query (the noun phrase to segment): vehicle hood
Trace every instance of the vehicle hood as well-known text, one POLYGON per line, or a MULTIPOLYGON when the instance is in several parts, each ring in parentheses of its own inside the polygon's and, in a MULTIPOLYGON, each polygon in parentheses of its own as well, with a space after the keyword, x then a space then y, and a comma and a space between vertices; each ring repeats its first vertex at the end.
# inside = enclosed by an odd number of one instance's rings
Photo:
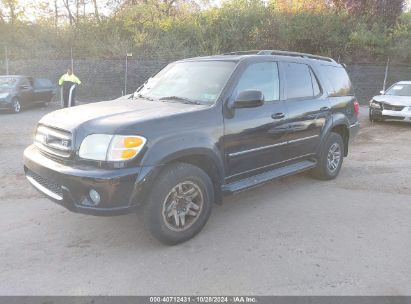
POLYGON ((378 102, 386 103, 390 105, 407 106, 411 106, 411 96, 401 96, 384 95, 380 95, 373 97, 374 98, 372 99, 378 102))
POLYGON ((209 107, 204 105, 194 105, 175 102, 171 102, 149 101, 141 99, 130 99, 124 97, 114 100, 87 104, 55 111, 48 114, 41 119, 38 123, 50 126, 73 132, 75 130, 81 129, 85 132, 90 133, 102 133, 113 134, 121 129, 149 120, 162 119, 175 115, 199 110, 209 107))

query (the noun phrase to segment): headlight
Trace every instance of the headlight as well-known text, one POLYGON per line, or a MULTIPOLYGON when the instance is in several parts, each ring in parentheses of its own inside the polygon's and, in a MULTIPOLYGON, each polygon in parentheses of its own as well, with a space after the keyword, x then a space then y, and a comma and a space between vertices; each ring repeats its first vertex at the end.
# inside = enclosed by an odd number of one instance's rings
POLYGON ((9 93, 0 93, 0 99, 3 99, 8 97, 9 95, 9 93))
POLYGON ((98 134, 94 134, 86 137, 83 141, 80 147, 79 154, 80 157, 85 159, 105 161, 123 161, 132 159, 137 156, 144 146, 146 142, 145 138, 141 136, 124 136, 116 135, 98 134))
POLYGON ((381 104, 379 102, 372 100, 371 99, 370 106, 372 108, 376 108, 381 109, 381 104))

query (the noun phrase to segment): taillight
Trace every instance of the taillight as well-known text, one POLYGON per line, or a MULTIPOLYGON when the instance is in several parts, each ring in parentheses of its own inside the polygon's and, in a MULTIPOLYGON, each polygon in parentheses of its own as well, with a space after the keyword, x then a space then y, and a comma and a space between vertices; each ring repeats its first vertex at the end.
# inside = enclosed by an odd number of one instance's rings
POLYGON ((354 106, 354 112, 357 117, 359 115, 359 111, 360 107, 359 103, 356 99, 353 104, 354 106))

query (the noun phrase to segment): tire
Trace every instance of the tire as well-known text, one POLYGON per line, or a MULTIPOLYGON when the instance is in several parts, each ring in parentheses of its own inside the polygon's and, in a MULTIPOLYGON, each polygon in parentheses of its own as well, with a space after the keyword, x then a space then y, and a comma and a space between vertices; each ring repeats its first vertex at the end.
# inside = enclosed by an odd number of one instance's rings
POLYGON ((344 151, 344 142, 340 134, 331 132, 324 144, 318 160, 318 164, 316 168, 312 172, 314 177, 318 179, 325 180, 330 180, 335 179, 338 175, 341 169, 343 161, 344 151))
POLYGON ((184 163, 175 163, 166 167, 155 182, 144 207, 144 223, 146 228, 152 236, 162 243, 168 245, 175 245, 187 241, 199 233, 206 223, 210 215, 214 201, 214 190, 212 182, 209 176, 201 169, 193 165, 184 163))
POLYGON ((373 114, 372 116, 371 111, 369 111, 369 121, 372 122, 383 122, 383 118, 376 118, 373 114))
POLYGON ((12 106, 11 111, 16 114, 21 112, 22 108, 21 107, 21 103, 19 99, 17 98, 13 98, 12 102, 12 106))
POLYGON ((369 111, 369 120, 370 122, 374 122, 375 120, 372 114, 371 115, 371 111, 369 111))

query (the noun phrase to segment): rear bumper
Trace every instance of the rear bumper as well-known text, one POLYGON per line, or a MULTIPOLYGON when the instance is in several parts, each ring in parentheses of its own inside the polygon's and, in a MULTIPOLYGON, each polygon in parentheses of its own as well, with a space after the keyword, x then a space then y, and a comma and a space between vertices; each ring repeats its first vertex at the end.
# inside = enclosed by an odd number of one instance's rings
POLYGON ((133 212, 143 201, 147 192, 150 187, 147 177, 156 167, 138 167, 118 169, 104 169, 92 167, 75 167, 65 165, 48 158, 41 154, 36 147, 32 145, 24 151, 24 168, 27 179, 33 187, 53 201, 74 212, 96 215, 115 215, 133 212), (92 188, 100 194, 100 203, 96 204, 90 199, 89 192, 92 188))

